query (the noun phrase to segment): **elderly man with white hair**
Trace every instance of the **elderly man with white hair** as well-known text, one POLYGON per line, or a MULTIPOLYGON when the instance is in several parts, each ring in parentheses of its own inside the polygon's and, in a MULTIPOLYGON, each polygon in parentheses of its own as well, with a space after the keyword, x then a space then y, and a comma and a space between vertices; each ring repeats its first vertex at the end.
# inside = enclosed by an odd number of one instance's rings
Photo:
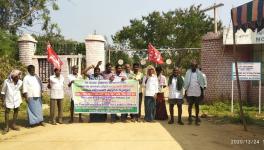
POLYGON ((157 96, 158 90, 158 79, 156 75, 155 68, 152 66, 148 66, 147 69, 147 74, 143 79, 142 85, 145 89, 145 96, 144 100, 145 110, 145 116, 144 120, 148 122, 150 122, 154 121, 155 117, 155 107, 156 105, 155 100, 157 96))
POLYGON ((22 82, 20 79, 21 71, 17 70, 13 70, 10 75, 9 78, 4 81, 2 88, 1 94, 3 102, 3 106, 5 109, 5 123, 4 134, 8 132, 9 132, 9 113, 11 109, 14 109, 13 120, 11 128, 15 130, 19 130, 20 129, 16 126, 16 122, 20 105, 22 102, 21 94, 20 90, 22 86, 22 82))

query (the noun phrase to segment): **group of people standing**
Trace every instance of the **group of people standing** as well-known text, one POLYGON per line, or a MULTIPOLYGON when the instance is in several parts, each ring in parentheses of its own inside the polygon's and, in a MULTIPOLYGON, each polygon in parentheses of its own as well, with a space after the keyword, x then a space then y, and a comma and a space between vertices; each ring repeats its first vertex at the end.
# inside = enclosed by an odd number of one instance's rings
POLYGON ((28 73, 24 78, 22 82, 21 77, 22 74, 21 71, 17 70, 13 70, 5 81, 4 81, 1 92, 2 104, 5 109, 5 127, 3 131, 4 133, 8 132, 10 127, 14 130, 19 130, 19 128, 16 124, 17 119, 20 105, 21 105, 22 101, 21 89, 22 89, 23 95, 27 104, 27 109, 29 125, 40 125, 45 126, 43 117, 42 106, 42 90, 43 92, 42 86, 43 88, 42 83, 38 76, 35 73, 35 68, 32 64, 27 67, 28 71, 28 73), (13 115, 13 120, 11 126, 9 126, 9 114, 11 110, 12 108, 14 112, 13 115))
MULTIPOLYGON (((178 124, 183 125, 182 117, 182 105, 184 102, 184 97, 187 97, 189 117, 188 120, 190 125, 192 122, 192 111, 193 103, 195 106, 195 124, 199 126, 199 105, 203 97, 203 93, 206 87, 206 77, 198 68, 196 61, 192 61, 190 69, 187 70, 185 77, 182 76, 180 68, 175 67, 168 79, 162 74, 162 69, 160 66, 155 68, 152 66, 148 66, 146 76, 140 70, 140 63, 134 63, 131 69, 130 64, 120 65, 115 65, 115 71, 112 70, 113 66, 109 63, 106 64, 105 71, 101 71, 99 67, 103 62, 99 61, 96 66, 92 65, 86 68, 79 75, 77 66, 72 66, 72 72, 68 77, 68 82, 67 86, 70 88, 75 80, 81 79, 96 80, 108 80, 111 82, 118 82, 128 80, 136 80, 139 84, 139 93, 138 97, 139 111, 137 114, 130 114, 131 122, 140 121, 143 96, 144 95, 145 116, 143 121, 152 122, 155 120, 167 120, 168 118, 164 97, 164 88, 169 87, 169 109, 170 115, 169 124, 174 124, 174 105, 177 105, 178 109, 178 124), (94 69, 94 73, 90 73, 90 69, 94 69)), ((13 130, 19 130, 16 124, 20 103, 22 103, 22 98, 20 90, 22 88, 22 93, 27 103, 28 120, 30 126, 40 125, 45 126, 43 118, 42 107, 42 98, 43 88, 42 83, 38 76, 35 73, 35 67, 32 65, 28 65, 28 74, 21 81, 21 72, 18 70, 13 70, 8 78, 4 82, 1 93, 5 110, 5 127, 4 131, 6 134, 9 130, 9 113, 11 109, 14 109, 13 121, 11 127, 13 130)), ((60 69, 54 68, 54 75, 50 76, 48 84, 48 88, 50 89, 50 123, 54 125, 63 123, 63 112, 64 86, 65 81, 60 69), (58 114, 58 118, 56 121, 55 108, 57 103, 58 114)), ((90 122, 103 122, 107 120, 107 114, 99 114, 93 113, 89 115, 90 117, 90 122)), ((110 117, 111 122, 115 122, 120 119, 122 122, 126 122, 128 118, 128 114, 121 114, 120 118, 117 114, 111 114, 110 117)), ((70 116, 70 123, 74 123, 74 101, 71 95, 70 116)), ((83 122, 81 112, 79 115, 79 122, 83 122)))

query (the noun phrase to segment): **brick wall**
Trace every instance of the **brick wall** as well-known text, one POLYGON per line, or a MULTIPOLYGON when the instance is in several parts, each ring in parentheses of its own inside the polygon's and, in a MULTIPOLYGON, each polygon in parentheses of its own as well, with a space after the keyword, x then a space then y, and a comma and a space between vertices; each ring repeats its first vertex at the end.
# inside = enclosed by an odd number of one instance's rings
MULTIPOLYGON (((87 35, 89 36, 85 39, 86 55, 86 66, 95 65, 96 65, 98 61, 102 61, 102 65, 100 67, 101 71, 102 70, 106 69, 104 68, 106 63, 105 60, 105 53, 105 40, 103 36, 99 35, 87 35)), ((92 69, 88 72, 92 73, 93 71, 93 69, 92 69)))
MULTIPOLYGON (((259 102, 259 87, 257 83, 257 86, 252 86, 252 84, 250 84, 249 95, 250 101, 249 102, 254 104, 258 104, 259 102)), ((262 85, 261 92, 262 93, 261 96, 262 102, 264 97, 263 93, 264 91, 264 90, 262 85)), ((263 102, 262 103, 263 105, 263 102)))
POLYGON ((32 64, 33 62, 32 63, 32 58, 34 54, 35 47, 35 43, 33 42, 27 41, 23 41, 18 43, 20 51, 19 49, 19 60, 24 64, 27 66, 32 64))
MULTIPOLYGON (((202 71, 207 75, 208 85, 206 91, 205 97, 205 101, 222 100, 231 100, 231 76, 232 62, 234 62, 233 55, 233 51, 232 46, 223 46, 222 37, 221 33, 214 34, 216 33, 208 33, 203 37, 201 55, 201 61, 202 71)), ((242 61, 246 62, 251 60, 249 59, 252 58, 252 46, 248 45, 244 45, 242 46, 238 46, 237 50, 239 55, 238 61, 242 61)), ((249 100, 249 95, 250 81, 241 81, 241 86, 242 100, 249 100)), ((234 82, 234 99, 237 100, 238 98, 237 85, 235 80, 234 82)))

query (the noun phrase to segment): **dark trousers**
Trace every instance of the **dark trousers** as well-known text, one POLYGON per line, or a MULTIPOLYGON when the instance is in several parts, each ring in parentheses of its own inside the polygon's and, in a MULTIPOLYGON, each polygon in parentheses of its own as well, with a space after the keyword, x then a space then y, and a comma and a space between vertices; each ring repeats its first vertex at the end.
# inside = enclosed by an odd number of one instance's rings
MULTIPOLYGON (((182 104, 181 103, 177 103, 178 113, 178 122, 181 122, 182 112, 182 104)), ((176 104, 169 104, 169 108, 171 120, 174 121, 174 105, 176 104)))
POLYGON ((128 114, 127 113, 125 114, 121 114, 121 121, 123 121, 127 120, 128 114))
POLYGON ((58 118, 59 122, 62 122, 63 112, 62 108, 63 100, 61 99, 51 99, 50 102, 50 118, 51 122, 55 123, 56 121, 55 110, 56 108, 55 107, 57 101, 58 114, 58 118))
MULTIPOLYGON (((6 128, 9 128, 9 114, 11 109, 9 108, 5 108, 5 124, 6 128)), ((13 118, 13 122, 12 123, 14 126, 16 124, 17 116, 18 118, 19 106, 18 108, 14 108, 13 118)))
POLYGON ((200 101, 200 97, 188 96, 187 95, 188 107, 189 119, 191 119, 192 115, 192 107, 194 103, 195 107, 196 119, 198 119, 199 113, 199 107, 200 101))
MULTIPOLYGON (((74 111, 74 103, 73 99, 71 99, 70 112, 70 117, 71 121, 73 121, 74 111)), ((82 114, 80 112, 79 114, 79 120, 83 119, 82 118, 82 114)))
POLYGON ((145 96, 144 102, 145 108, 145 118, 143 118, 147 121, 153 121, 155 118, 155 109, 156 105, 155 100, 153 96, 145 96))
POLYGON ((111 114, 111 121, 116 121, 118 119, 117 114, 111 114))
POLYGON ((105 122, 107 118, 107 114, 101 114, 95 113, 91 113, 90 116, 90 122, 105 122))

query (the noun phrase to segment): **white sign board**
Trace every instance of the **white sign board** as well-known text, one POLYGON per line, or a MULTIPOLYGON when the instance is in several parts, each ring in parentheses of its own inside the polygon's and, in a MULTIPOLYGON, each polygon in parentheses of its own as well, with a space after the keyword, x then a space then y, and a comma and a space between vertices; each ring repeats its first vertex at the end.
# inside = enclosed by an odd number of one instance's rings
MULTIPOLYGON (((262 30, 259 32, 255 31, 254 33, 253 31, 249 29, 245 32, 241 29, 237 31, 235 35, 236 37, 236 43, 237 45, 248 44, 263 44, 264 42, 264 30, 262 30)), ((226 45, 232 45, 233 43, 233 29, 231 28, 225 28, 223 32, 223 44, 226 45)))
MULTIPOLYGON (((238 64, 238 68, 239 80, 261 80, 261 63, 259 62, 239 62, 238 64)), ((235 63, 232 63, 232 80, 236 80, 235 63)))
MULTIPOLYGON (((261 112, 261 63, 259 62, 240 62, 236 65, 238 65, 238 70, 239 80, 258 80, 259 82, 259 115, 261 112)), ((232 63, 232 84, 231 107, 231 111, 233 114, 234 106, 233 108, 234 96, 234 80, 236 80, 236 76, 235 63, 232 63)))

